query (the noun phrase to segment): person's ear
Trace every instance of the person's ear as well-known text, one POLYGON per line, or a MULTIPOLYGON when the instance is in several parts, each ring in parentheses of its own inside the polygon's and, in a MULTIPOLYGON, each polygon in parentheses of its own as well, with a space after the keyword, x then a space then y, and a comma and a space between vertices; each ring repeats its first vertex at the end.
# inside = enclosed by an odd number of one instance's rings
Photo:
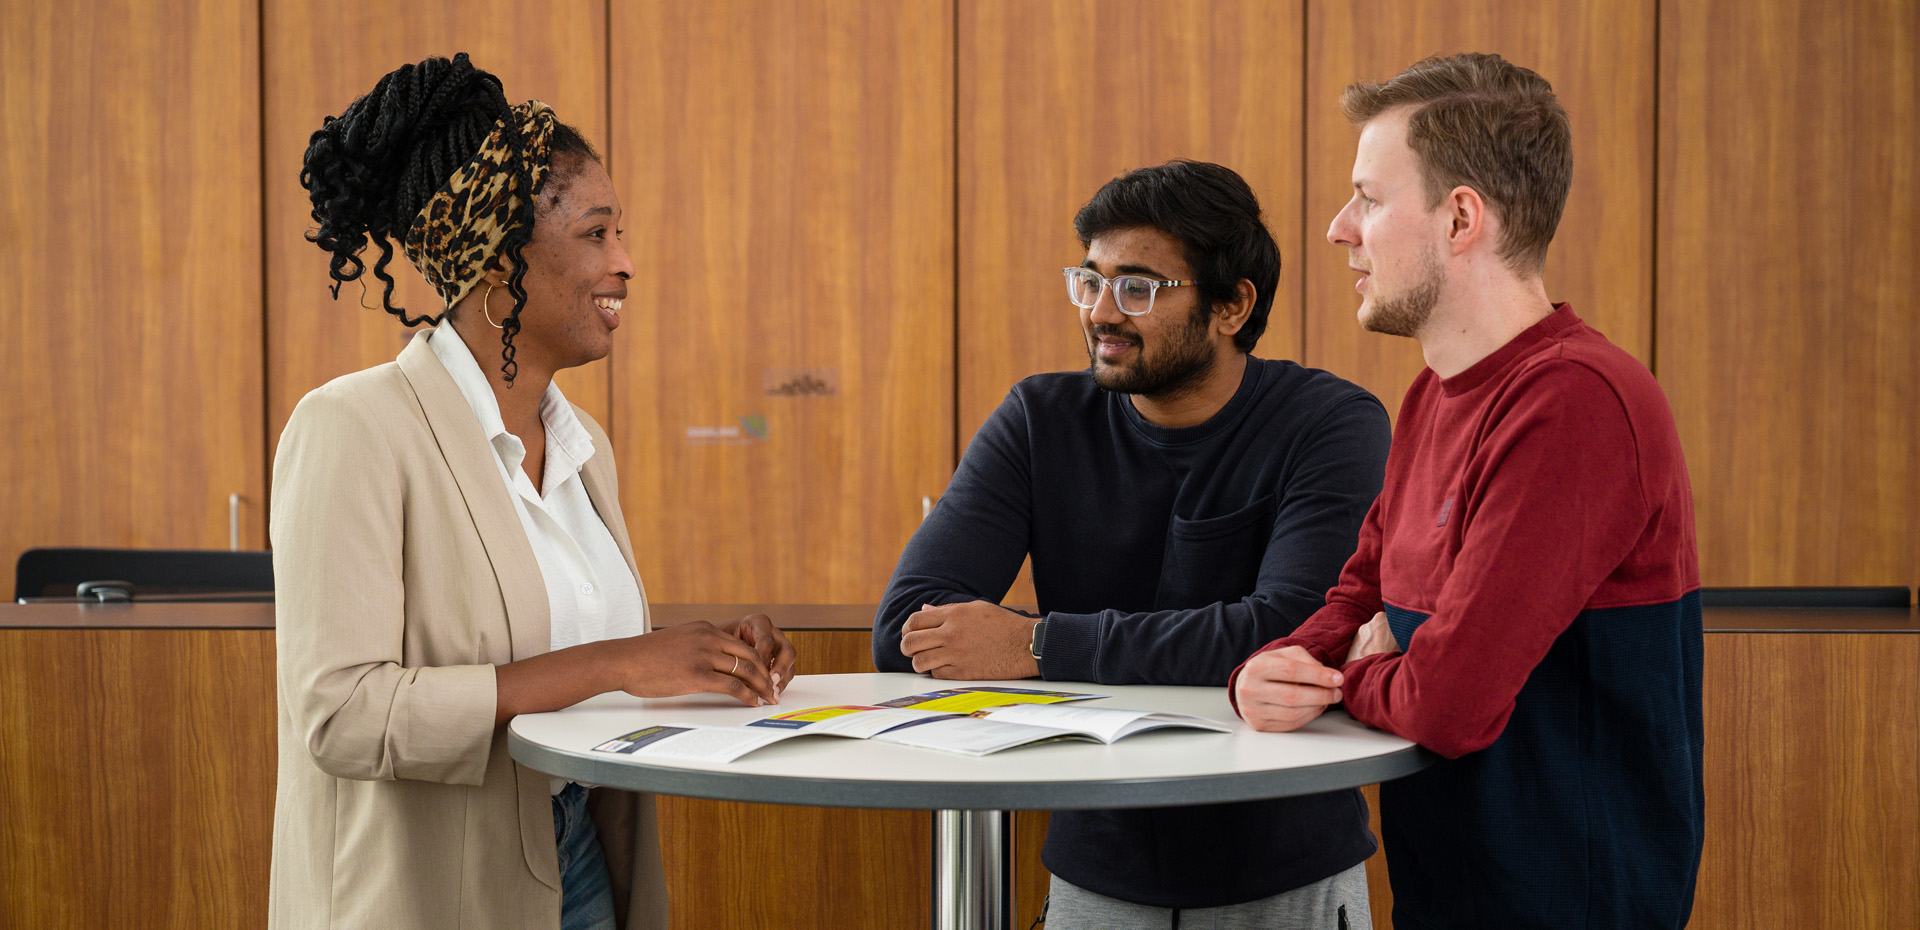
POLYGON ((1447 239, 1451 254, 1460 256, 1488 234, 1492 216, 1479 192, 1470 187, 1463 185, 1453 189, 1442 204, 1448 215, 1447 239))
POLYGON ((515 266, 513 261, 503 250, 489 262, 484 271, 487 280, 497 282, 502 287, 511 276, 515 266))
POLYGON ((1215 304, 1213 312, 1214 329, 1224 335, 1232 336, 1242 329, 1250 318, 1252 311, 1257 299, 1257 290, 1250 280, 1242 279, 1236 284, 1234 297, 1228 301, 1215 304))

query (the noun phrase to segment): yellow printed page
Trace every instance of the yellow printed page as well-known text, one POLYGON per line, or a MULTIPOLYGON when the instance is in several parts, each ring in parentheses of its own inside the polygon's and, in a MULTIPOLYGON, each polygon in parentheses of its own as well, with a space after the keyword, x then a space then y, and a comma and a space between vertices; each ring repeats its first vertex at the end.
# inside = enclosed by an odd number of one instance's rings
POLYGON ((1106 695, 1010 688, 960 688, 915 695, 886 702, 890 706, 959 714, 972 714, 982 709, 1017 704, 1048 704, 1102 698, 1106 695))

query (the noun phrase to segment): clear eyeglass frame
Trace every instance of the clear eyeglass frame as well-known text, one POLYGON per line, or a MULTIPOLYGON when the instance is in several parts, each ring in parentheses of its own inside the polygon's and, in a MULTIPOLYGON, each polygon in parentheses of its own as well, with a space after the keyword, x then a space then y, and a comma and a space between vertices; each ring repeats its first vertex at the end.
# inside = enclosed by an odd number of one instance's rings
POLYGON ((1118 275, 1109 279, 1090 269, 1083 267, 1067 267, 1062 269, 1070 300, 1077 308, 1090 309, 1096 305, 1102 292, 1111 286, 1117 308, 1127 316, 1143 316, 1151 312, 1158 289, 1165 287, 1181 287, 1195 285, 1195 280, 1163 280, 1135 274, 1118 275))

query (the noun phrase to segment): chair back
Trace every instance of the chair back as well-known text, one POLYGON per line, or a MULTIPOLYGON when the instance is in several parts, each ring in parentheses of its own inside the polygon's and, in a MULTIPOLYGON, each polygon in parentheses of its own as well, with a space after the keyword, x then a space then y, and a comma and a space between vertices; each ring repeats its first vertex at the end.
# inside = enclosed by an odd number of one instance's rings
POLYGON ((157 595, 174 599, 191 595, 255 593, 269 595, 274 591, 271 553, 267 551, 112 549, 106 548, 38 548, 23 552, 16 565, 15 599, 44 597, 71 598, 85 585, 89 597, 118 600, 117 592, 124 589, 132 598, 157 595))

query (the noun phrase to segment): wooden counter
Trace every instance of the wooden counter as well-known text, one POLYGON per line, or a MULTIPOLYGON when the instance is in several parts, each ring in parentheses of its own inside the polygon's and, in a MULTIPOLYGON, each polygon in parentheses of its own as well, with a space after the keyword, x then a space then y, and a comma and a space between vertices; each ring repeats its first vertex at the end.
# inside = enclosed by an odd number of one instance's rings
MULTIPOLYGON (((92 605, 0 603, 0 795, 8 828, 0 832, 0 927, 123 926, 252 927, 264 924, 276 758, 272 604, 257 603, 92 605)), ((1909 927, 1920 891, 1920 634, 1920 611, 1712 608, 1706 615, 1705 699, 1708 832, 1693 928, 1909 927)), ((912 928, 926 923, 930 828, 925 813, 784 807, 663 798, 661 820, 676 927, 912 928)), ((792 634, 803 674, 870 670, 870 605, 664 605, 652 608, 658 627, 765 612, 792 634)), ((1031 923, 1045 888, 1038 852, 1045 814, 1016 819, 1016 927, 1031 923)), ((1387 928, 1384 870, 1373 868, 1378 927, 1387 928)))
MULTIPOLYGON (((81 603, 63 600, 38 599, 25 603, 0 603, 0 629, 247 629, 270 630, 274 629, 274 603, 254 601, 224 602, 153 601, 106 603, 81 603)), ((655 604, 650 606, 654 625, 661 628, 700 620, 723 621, 754 613, 769 613, 784 630, 851 630, 869 632, 875 608, 855 605, 693 605, 655 604)))
MULTIPOLYGON (((0 629, 272 629, 275 623, 272 602, 153 602, 97 604, 39 600, 24 604, 0 602, 0 629)), ((1702 622, 1708 633, 1920 633, 1920 608, 1705 608, 1702 622)), ((754 613, 765 613, 786 631, 870 631, 875 609, 872 605, 652 604, 653 625, 667 627, 700 620, 723 621, 754 613)))

